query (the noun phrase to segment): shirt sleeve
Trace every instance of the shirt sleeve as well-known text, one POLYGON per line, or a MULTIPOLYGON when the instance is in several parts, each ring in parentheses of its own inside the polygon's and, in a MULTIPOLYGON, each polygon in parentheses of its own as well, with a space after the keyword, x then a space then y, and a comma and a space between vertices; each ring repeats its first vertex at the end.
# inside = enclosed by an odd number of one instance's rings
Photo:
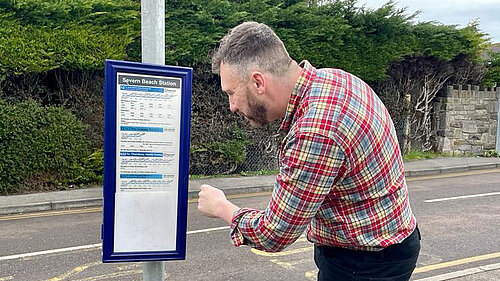
POLYGON ((242 208, 234 214, 231 227, 231 239, 236 246, 247 245, 264 251, 273 252, 281 251, 286 247, 296 241, 303 233, 323 202, 325 197, 340 177, 340 171, 345 159, 343 151, 332 139, 319 134, 311 133, 298 133, 286 142, 282 150, 280 165, 280 171, 277 176, 270 202, 264 211, 242 208))

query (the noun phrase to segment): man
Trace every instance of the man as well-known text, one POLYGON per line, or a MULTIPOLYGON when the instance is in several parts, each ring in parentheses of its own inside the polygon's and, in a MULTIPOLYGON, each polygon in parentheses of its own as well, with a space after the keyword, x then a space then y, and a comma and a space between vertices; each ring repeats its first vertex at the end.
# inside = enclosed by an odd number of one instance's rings
POLYGON ((247 245, 261 250, 273 252, 280 251, 295 241, 305 232, 307 239, 315 244, 315 261, 319 269, 318 280, 409 280, 420 250, 420 236, 416 227, 416 220, 410 208, 401 155, 393 123, 385 107, 370 87, 358 78, 339 69, 316 69, 307 61, 298 64, 290 58, 282 42, 268 26, 254 22, 246 22, 232 29, 222 40, 212 60, 213 71, 220 74, 222 90, 228 94, 231 111, 239 113, 258 126, 283 118, 280 130, 286 134, 280 146, 279 171, 269 205, 264 211, 238 207, 228 201, 222 191, 206 184, 200 187, 198 210, 207 216, 221 218, 231 225, 231 239, 236 246, 247 245))

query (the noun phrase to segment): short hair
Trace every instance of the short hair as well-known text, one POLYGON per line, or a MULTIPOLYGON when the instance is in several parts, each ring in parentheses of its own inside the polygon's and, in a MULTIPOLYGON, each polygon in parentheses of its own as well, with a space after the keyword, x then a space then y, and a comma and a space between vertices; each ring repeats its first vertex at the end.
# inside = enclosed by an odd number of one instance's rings
POLYGON ((279 76, 286 72, 292 60, 287 51, 283 43, 271 28, 265 24, 249 21, 241 24, 233 28, 222 38, 219 46, 216 50, 212 57, 212 72, 219 74, 221 63, 226 63, 236 68, 239 73, 240 77, 244 80, 250 68, 255 67, 259 69, 279 76))

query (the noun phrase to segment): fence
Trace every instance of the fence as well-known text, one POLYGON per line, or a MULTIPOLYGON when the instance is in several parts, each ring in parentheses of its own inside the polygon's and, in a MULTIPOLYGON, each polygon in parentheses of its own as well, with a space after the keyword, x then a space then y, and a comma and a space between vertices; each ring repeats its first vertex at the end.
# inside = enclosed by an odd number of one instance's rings
MULTIPOLYGON (((278 124, 273 124, 262 128, 242 130, 248 137, 248 144, 245 145, 242 154, 244 160, 236 165, 227 161, 219 161, 213 159, 213 154, 206 154, 202 160, 198 159, 197 164, 191 166, 190 174, 201 174, 205 175, 224 174, 231 174, 245 172, 251 172, 266 171, 278 169, 278 151, 279 145, 284 135, 277 134, 278 124), (200 167, 199 163, 206 163, 200 167)), ((408 137, 407 128, 407 118, 403 117, 398 120, 394 120, 394 123, 401 151, 405 151, 408 137)))

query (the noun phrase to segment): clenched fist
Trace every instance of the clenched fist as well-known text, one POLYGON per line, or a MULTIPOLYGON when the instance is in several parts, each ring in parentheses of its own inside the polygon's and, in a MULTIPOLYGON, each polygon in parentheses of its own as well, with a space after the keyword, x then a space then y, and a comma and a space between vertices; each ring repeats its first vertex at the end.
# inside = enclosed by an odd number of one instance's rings
POLYGON ((239 208, 227 200, 225 195, 222 190, 213 187, 205 184, 200 186, 199 198, 198 203, 198 209, 203 215, 214 218, 218 217, 223 219, 230 224, 231 222, 233 213, 239 209, 239 208))

